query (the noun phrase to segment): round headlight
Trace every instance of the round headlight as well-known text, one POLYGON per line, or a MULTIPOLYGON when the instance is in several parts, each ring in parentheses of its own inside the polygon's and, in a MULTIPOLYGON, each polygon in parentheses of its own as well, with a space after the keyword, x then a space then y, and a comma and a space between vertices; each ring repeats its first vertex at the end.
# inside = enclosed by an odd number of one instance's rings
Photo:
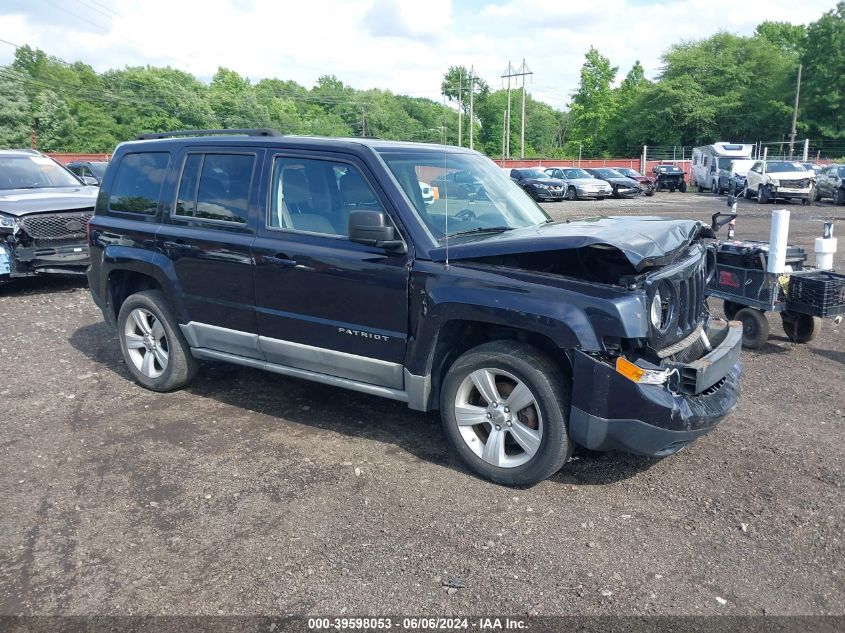
POLYGON ((661 293, 658 289, 653 297, 650 309, 650 320, 653 327, 657 329, 662 329, 663 314, 661 293))

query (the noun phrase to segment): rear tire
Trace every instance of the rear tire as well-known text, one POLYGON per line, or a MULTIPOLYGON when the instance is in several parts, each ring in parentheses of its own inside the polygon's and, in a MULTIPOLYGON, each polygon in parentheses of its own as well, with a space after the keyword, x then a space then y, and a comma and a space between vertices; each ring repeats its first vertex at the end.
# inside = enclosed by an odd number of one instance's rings
POLYGON ((736 313, 735 319, 743 323, 743 334, 742 343, 743 347, 750 349, 758 349, 766 343, 769 337, 770 330, 768 322, 765 315, 762 311, 752 308, 743 308, 736 313))
POLYGON ((573 445, 569 438, 567 429, 570 406, 571 378, 538 349, 516 341, 493 341, 469 350, 458 358, 450 368, 443 382, 440 399, 441 416, 445 433, 455 449, 472 471, 483 477, 504 485, 532 485, 547 478, 559 470, 571 455, 573 445), (508 402, 515 409, 508 412, 508 402))
POLYGON ((159 392, 171 391, 187 385, 197 373, 198 366, 162 292, 157 290, 147 290, 129 296, 122 304, 117 319, 119 341, 123 357, 134 380, 145 388, 159 392))
POLYGON ((803 344, 812 341, 820 330, 822 322, 820 318, 805 314, 786 312, 781 313, 783 329, 790 341, 803 344))

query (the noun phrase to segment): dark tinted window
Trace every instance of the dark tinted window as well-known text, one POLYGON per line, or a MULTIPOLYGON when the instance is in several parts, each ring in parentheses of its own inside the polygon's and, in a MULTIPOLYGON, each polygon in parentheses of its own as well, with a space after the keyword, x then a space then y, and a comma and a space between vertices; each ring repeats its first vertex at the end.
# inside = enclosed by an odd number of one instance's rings
POLYGON ((176 215, 241 224, 246 224, 248 219, 248 203, 255 157, 251 155, 221 154, 193 154, 188 156, 181 178, 175 213, 176 215))
POLYGON ((136 213, 154 214, 156 209, 170 154, 163 152, 129 153, 121 160, 116 177, 111 189, 109 208, 113 211, 136 213))
POLYGON ((196 195, 200 169, 202 165, 203 156, 199 154, 190 154, 185 160, 180 183, 177 201, 174 213, 177 215, 189 216, 193 217, 195 212, 196 195))

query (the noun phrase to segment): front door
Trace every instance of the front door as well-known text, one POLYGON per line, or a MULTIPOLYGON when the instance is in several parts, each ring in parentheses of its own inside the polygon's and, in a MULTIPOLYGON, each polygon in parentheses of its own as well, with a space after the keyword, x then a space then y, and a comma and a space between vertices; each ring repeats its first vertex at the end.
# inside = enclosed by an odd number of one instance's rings
POLYGON ((348 214, 356 209, 387 209, 386 200, 361 162, 345 155, 284 153, 268 157, 269 186, 266 211, 257 229, 257 238, 253 246, 255 299, 261 350, 269 362, 396 389, 404 388, 403 365, 408 329, 408 254, 391 254, 384 250, 347 241, 348 214))

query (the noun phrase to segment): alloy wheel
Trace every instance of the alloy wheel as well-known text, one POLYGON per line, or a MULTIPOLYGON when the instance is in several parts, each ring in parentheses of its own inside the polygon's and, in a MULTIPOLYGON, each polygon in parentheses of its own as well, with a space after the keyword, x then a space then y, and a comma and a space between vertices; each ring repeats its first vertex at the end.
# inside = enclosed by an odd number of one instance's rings
POLYGON ((149 378, 158 378, 166 371, 169 361, 169 346, 164 328, 160 320, 151 312, 142 308, 135 308, 129 315, 125 323, 123 335, 129 358, 137 370, 149 378))
POLYGON ((526 463, 535 456, 540 447, 543 433, 543 420, 537 401, 527 384, 509 373, 499 369, 484 368, 473 371, 465 378, 458 389, 455 398, 455 417, 461 437, 469 448, 480 458, 491 465, 504 468, 513 468, 526 463))

